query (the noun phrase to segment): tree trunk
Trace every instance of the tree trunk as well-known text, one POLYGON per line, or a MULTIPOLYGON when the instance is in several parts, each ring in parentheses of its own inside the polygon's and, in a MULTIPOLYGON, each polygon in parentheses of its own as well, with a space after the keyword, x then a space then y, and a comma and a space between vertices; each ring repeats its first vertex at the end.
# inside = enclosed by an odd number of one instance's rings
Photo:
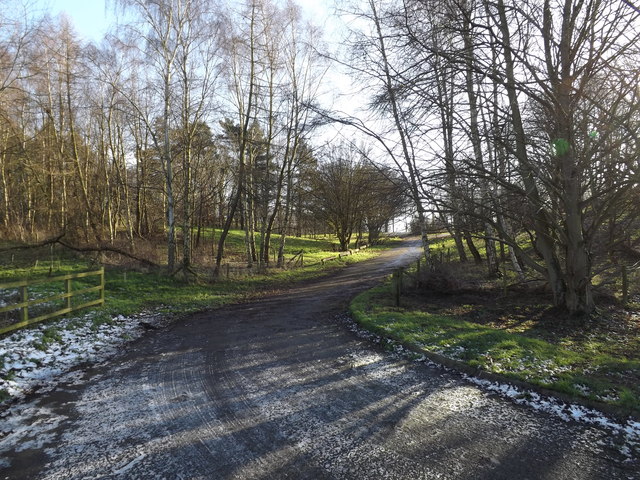
POLYGON ((254 206, 253 198, 254 198, 253 190, 254 184, 253 180, 254 166, 254 162, 251 154, 249 154, 245 177, 245 187, 242 202, 245 236, 245 247, 246 251, 247 267, 252 269, 255 258, 255 229, 254 206))
POLYGON ((422 201, 418 184, 418 173, 416 170, 413 157, 410 153, 405 131, 396 97, 396 91, 393 84, 387 52, 376 5, 374 0, 369 0, 369 4, 375 25, 384 74, 385 88, 389 98, 389 105, 391 108, 396 130, 400 139, 403 155, 409 175, 411 191, 411 196, 415 204, 416 208, 423 252, 427 265, 431 263, 429 240, 427 229, 426 215, 422 201))
POLYGON ((464 230, 464 237, 468 247, 471 253, 474 258, 474 262, 479 265, 483 263, 482 257, 480 253, 476 247, 473 241, 471 234, 468 230, 464 230))
POLYGON ((186 277, 191 266, 192 225, 193 227, 192 214, 191 189, 192 175, 191 148, 191 141, 187 138, 184 156, 183 172, 184 178, 183 207, 184 211, 183 226, 183 257, 182 266, 186 277))
POLYGON ((240 201, 242 198, 246 173, 245 158, 247 151, 250 121, 253 108, 255 81, 255 70, 256 66, 255 53, 255 38, 254 31, 256 18, 255 13, 256 5, 253 4, 251 10, 249 40, 250 44, 250 58, 249 89, 246 110, 241 112, 242 123, 240 132, 239 159, 239 168, 237 186, 237 190, 230 207, 228 215, 219 239, 215 265, 214 270, 214 275, 219 277, 224 248, 224 244, 240 201))
MULTIPOLYGON (((573 53, 571 45, 574 26, 569 18, 563 18, 560 46, 560 75, 553 86, 558 103, 555 115, 557 123, 557 137, 554 141, 555 145, 555 154, 559 160, 562 189, 562 201, 565 217, 564 224, 566 235, 566 260, 564 280, 565 286, 565 304, 569 312, 577 314, 591 313, 595 307, 592 293, 591 278, 591 262, 584 235, 584 225, 581 205, 582 195, 582 176, 575 150, 573 133, 574 123, 573 113, 574 103, 572 98, 573 90, 573 79, 571 66, 573 53)), ((565 8, 566 16, 571 18, 570 5, 567 1, 565 8)))
POLYGON ((2 224, 5 229, 7 229, 10 223, 9 206, 9 194, 6 170, 6 156, 7 149, 5 146, 8 142, 8 130, 3 139, 5 141, 0 154, 0 177, 2 192, 3 208, 1 209, 2 215, 2 224))
MULTIPOLYGON (((485 171, 478 118, 479 112, 474 78, 475 64, 475 53, 471 28, 472 12, 466 8, 466 4, 463 3, 463 38, 465 50, 464 56, 466 65, 465 80, 465 87, 469 104, 469 133, 474 155, 475 167, 480 171, 485 171)), ((485 248, 487 261, 488 273, 492 278, 499 275, 499 268, 494 237, 494 230, 489 219, 491 215, 491 205, 492 201, 486 179, 478 178, 482 200, 482 210, 481 215, 484 220, 485 236, 485 248)))
POLYGON ((166 214, 167 228, 167 269, 171 273, 175 270, 176 252, 175 219, 175 210, 173 186, 173 168, 169 132, 170 128, 169 124, 170 112, 170 89, 171 75, 169 67, 165 73, 164 84, 164 102, 163 125, 163 161, 165 173, 166 214))
POLYGON ((293 187, 292 184, 292 167, 290 162, 287 174, 287 179, 288 185, 284 209, 285 213, 278 251, 277 262, 277 267, 284 267, 284 251, 291 213, 291 199, 293 187))
POLYGON ((511 119, 515 137, 516 155, 521 173, 531 216, 534 220, 534 226, 536 233, 536 247, 543 257, 546 271, 546 277, 554 298, 554 304, 558 306, 565 306, 565 288, 559 261, 556 253, 547 212, 545 206, 540 197, 533 170, 530 165, 528 154, 526 149, 527 139, 522 120, 519 104, 518 95, 509 27, 504 0, 497 0, 497 8, 500 20, 499 25, 504 56, 506 80, 505 86, 511 109, 511 119))

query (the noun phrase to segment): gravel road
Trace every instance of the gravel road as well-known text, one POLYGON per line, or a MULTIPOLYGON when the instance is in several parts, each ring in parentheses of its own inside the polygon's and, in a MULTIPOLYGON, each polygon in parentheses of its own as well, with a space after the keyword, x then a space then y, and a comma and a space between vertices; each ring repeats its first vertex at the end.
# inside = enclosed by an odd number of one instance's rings
POLYGON ((354 295, 377 282, 394 266, 407 263, 419 254, 418 241, 412 240, 372 261, 351 265, 330 278, 306 283, 283 294, 190 317, 168 329, 151 332, 110 363, 77 373, 72 379, 12 409, 12 433, 0 441, 13 446, 0 461, 0 479, 164 479, 639 479, 638 464, 620 455, 611 432, 518 406, 463 380, 459 375, 390 354, 352 333, 340 316, 354 295))

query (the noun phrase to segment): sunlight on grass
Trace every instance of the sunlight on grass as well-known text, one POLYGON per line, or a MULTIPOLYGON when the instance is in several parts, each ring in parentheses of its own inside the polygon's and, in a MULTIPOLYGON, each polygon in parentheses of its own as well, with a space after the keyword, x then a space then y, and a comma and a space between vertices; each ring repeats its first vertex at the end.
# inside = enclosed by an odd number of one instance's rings
MULTIPOLYGON (((355 255, 337 259, 322 265, 320 259, 337 255, 331 248, 336 238, 326 235, 315 238, 307 237, 299 238, 291 237, 287 239, 286 259, 303 249, 305 256, 305 266, 301 268, 272 269, 267 273, 254 273, 228 279, 224 276, 214 282, 209 281, 205 274, 200 281, 188 282, 179 275, 173 277, 160 273, 149 272, 145 273, 117 267, 107 268, 105 272, 105 306, 100 310, 108 315, 132 315, 146 310, 182 314, 199 311, 238 301, 261 292, 283 289, 296 282, 326 275, 346 265, 375 257, 383 250, 396 244, 400 239, 388 239, 384 245, 364 250, 355 255)), ((34 279, 96 269, 95 263, 72 256, 63 256, 48 260, 31 261, 29 266, 5 265, 0 271, 0 282, 21 279, 34 279)), ((55 295, 64 291, 64 281, 33 286, 28 289, 30 297, 55 295)), ((230 232, 228 250, 230 256, 241 256, 244 245, 244 232, 237 230, 230 232)), ((17 301, 17 291, 8 292, 0 290, 0 301, 5 294, 12 298, 11 302, 17 301)), ((74 280, 74 290, 87 286, 88 279, 74 280)), ((205 234, 212 234, 211 230, 205 234)))
POLYGON ((358 295, 351 304, 351 311, 355 318, 364 328, 401 342, 414 349, 440 354, 479 369, 527 382, 561 392, 640 411, 640 386, 634 380, 640 371, 640 360, 613 355, 597 341, 586 341, 577 348, 561 343, 556 344, 527 334, 497 328, 462 320, 454 315, 442 315, 416 310, 398 308, 391 306, 392 299, 388 292, 388 287, 384 285, 358 295))

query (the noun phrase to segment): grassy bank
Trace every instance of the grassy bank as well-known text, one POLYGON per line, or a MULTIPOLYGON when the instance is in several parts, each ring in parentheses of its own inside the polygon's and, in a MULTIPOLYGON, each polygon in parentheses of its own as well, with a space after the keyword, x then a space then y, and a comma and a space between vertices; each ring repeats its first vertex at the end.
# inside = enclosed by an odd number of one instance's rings
MULTIPOLYGON (((332 251, 319 249, 308 256, 319 258, 311 264, 305 252, 305 266, 287 269, 272 269, 268 273, 245 275, 228 279, 223 277, 213 283, 199 282, 185 282, 179 278, 172 278, 164 275, 115 270, 109 270, 106 275, 107 288, 105 309, 114 314, 129 314, 145 309, 151 308, 165 312, 188 313, 239 301, 253 295, 259 295, 269 291, 278 290, 295 283, 329 274, 333 271, 349 264, 364 261, 378 255, 380 251, 391 246, 394 242, 389 242, 384 245, 370 248, 354 255, 334 260, 323 265, 318 260, 333 255, 332 251)), ((289 247, 293 250, 297 247, 289 247)))
MULTIPOLYGON (((320 259, 334 255, 335 238, 331 236, 288 238, 284 259, 289 260, 300 251, 304 251, 305 266, 301 268, 291 265, 284 269, 270 269, 268 273, 235 275, 210 281, 211 265, 197 267, 202 276, 196 281, 184 281, 180 274, 170 277, 161 272, 142 271, 116 266, 107 265, 105 275, 105 305, 101 310, 106 318, 110 315, 129 315, 145 310, 176 313, 188 313, 237 301, 260 292, 278 289, 295 282, 324 275, 349 263, 364 261, 377 255, 380 250, 394 245, 397 239, 388 239, 383 245, 364 250, 355 255, 341 258, 322 265, 320 259)), ((20 279, 33 279, 95 269, 97 265, 91 259, 79 257, 68 252, 59 252, 52 256, 47 248, 40 251, 21 251, 1 259, 0 282, 8 282, 20 279)), ((244 231, 231 231, 227 243, 225 262, 239 260, 243 257, 244 241, 244 231)), ((30 296, 49 296, 64 291, 64 282, 30 287, 30 296)), ((15 304, 17 292, 0 291, 0 300, 15 304)), ((86 284, 87 280, 75 280, 74 290, 86 284)), ((50 305, 52 310, 58 305, 50 305)))
POLYGON ((544 305, 526 304, 493 300, 481 301, 477 295, 473 299, 467 295, 442 295, 424 299, 424 292, 408 292, 403 299, 403 308, 395 307, 389 283, 363 293, 351 303, 353 317, 365 328, 378 334, 398 341, 417 351, 432 352, 462 363, 470 367, 573 396, 616 406, 637 416, 640 412, 640 337, 637 330, 623 332, 611 328, 611 318, 577 319, 558 318, 549 322, 550 309, 544 305), (537 315, 542 310, 547 315, 537 315))

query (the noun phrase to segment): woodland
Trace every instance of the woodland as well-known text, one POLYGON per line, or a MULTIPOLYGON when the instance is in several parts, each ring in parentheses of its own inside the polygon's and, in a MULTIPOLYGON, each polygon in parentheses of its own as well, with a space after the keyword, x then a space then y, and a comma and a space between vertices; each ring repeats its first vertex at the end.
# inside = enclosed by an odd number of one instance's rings
POLYGON ((345 26, 339 49, 329 48, 323 33, 293 1, 253 0, 226 3, 209 0, 116 0, 108 6, 122 13, 121 22, 98 44, 79 39, 68 19, 30 16, 28 6, 3 11, 0 20, 0 232, 9 247, 58 243, 77 250, 109 253, 161 265, 171 274, 191 272, 205 233, 218 228, 205 262, 218 275, 230 229, 244 229, 246 265, 282 265, 287 236, 333 232, 342 251, 353 241, 374 243, 395 217, 412 216, 412 228, 421 235, 425 260, 434 264, 433 231, 448 231, 460 261, 482 264, 488 277, 508 276, 513 283, 543 282, 553 304, 571 313, 592 313, 596 307, 596 292, 623 268, 635 269, 640 256, 638 219, 640 12, 631 0, 366 0, 337 3, 333 13, 345 26), (325 102, 333 69, 347 71, 358 94, 341 100, 342 104, 365 99, 353 112, 325 102), (329 140, 321 133, 329 126, 343 133, 329 140))

